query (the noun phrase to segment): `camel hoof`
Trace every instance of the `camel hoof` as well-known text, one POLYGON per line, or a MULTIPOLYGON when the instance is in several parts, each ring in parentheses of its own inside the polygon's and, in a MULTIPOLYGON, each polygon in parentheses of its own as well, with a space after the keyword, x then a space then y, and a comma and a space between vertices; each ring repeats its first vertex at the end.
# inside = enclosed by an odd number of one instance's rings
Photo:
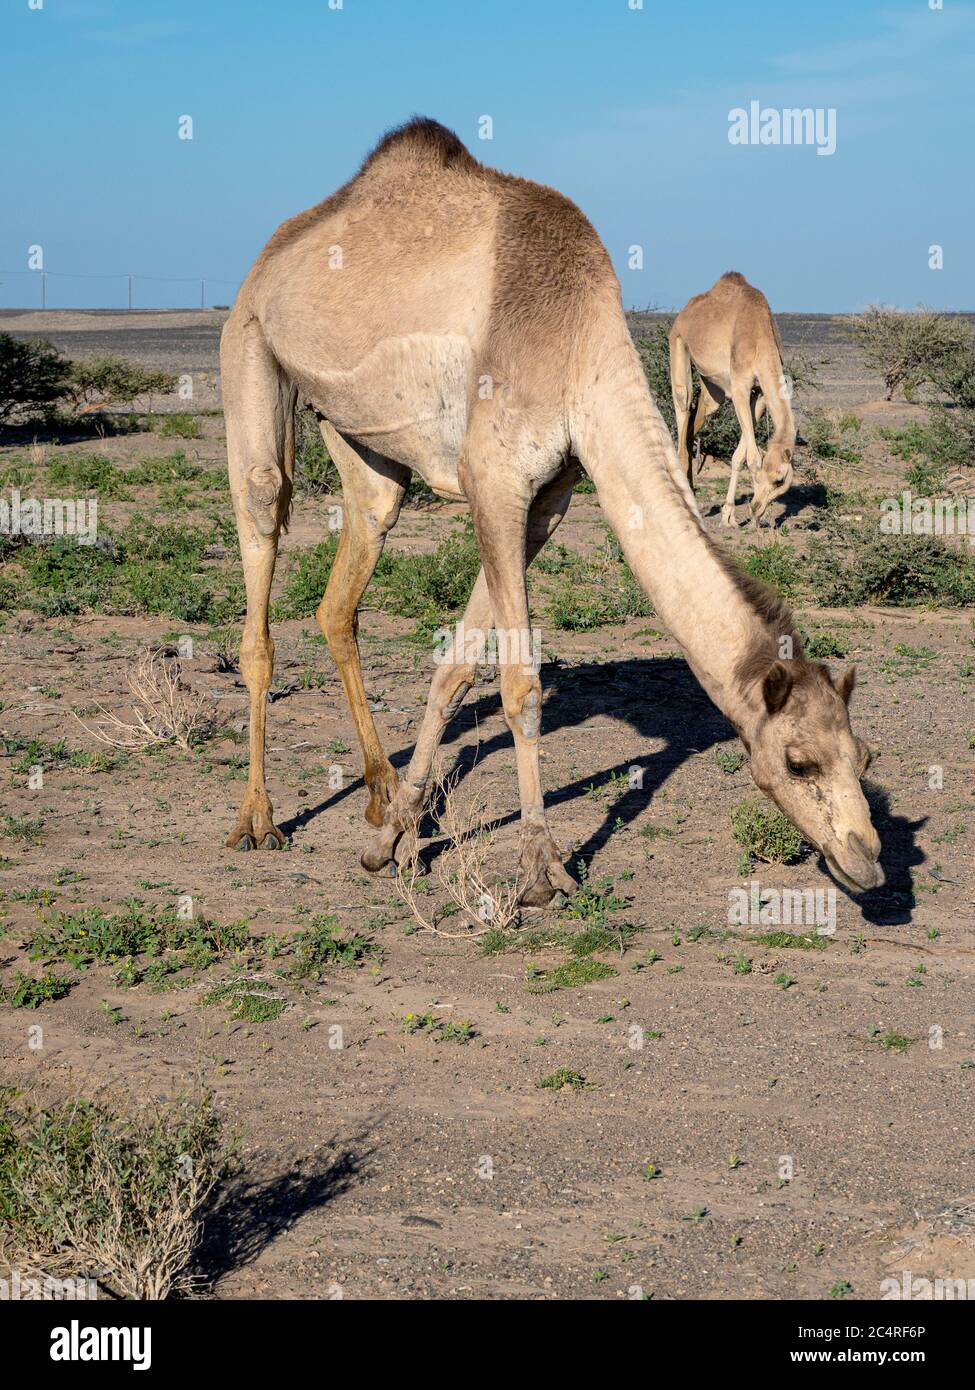
POLYGON ((561 862, 554 862, 547 867, 546 875, 555 890, 562 893, 571 898, 579 889, 579 883, 561 862))
POLYGON ((519 896, 519 904, 528 907, 542 907, 548 905, 555 896, 560 893, 570 897, 578 890, 578 883, 564 866, 553 840, 549 839, 547 843, 536 841, 528 846, 522 862, 522 868, 531 866, 535 871, 519 896))
POLYGON ((556 891, 549 882, 547 876, 543 873, 537 878, 533 884, 527 886, 519 896, 518 902, 521 907, 543 907, 548 905, 555 895, 556 891))
POLYGON ((242 813, 241 818, 234 830, 225 842, 227 848, 243 852, 249 852, 257 849, 272 850, 283 849, 286 843, 284 835, 273 823, 268 812, 255 812, 254 814, 242 813))
POLYGON ((378 848, 372 847, 365 849, 360 857, 360 865, 369 872, 374 874, 378 874, 389 866, 393 867, 391 876, 395 876, 395 865, 393 857, 385 848, 378 848))

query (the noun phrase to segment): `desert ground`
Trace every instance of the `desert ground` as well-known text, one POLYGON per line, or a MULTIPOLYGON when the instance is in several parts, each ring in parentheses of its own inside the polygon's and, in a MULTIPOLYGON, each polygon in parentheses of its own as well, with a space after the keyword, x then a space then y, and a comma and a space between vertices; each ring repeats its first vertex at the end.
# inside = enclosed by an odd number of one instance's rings
MULTIPOLYGON (((112 612, 26 596, 15 553, 3 565, 0 851, 0 987, 53 968, 71 987, 34 1010, 0 1004, 0 1080, 42 1094, 101 1093, 127 1103, 203 1083, 240 1143, 240 1168, 209 1215, 198 1263, 204 1298, 876 1299, 885 1276, 975 1278, 975 866, 975 608, 824 604, 805 561, 903 487, 907 465, 889 439, 923 417, 924 404, 888 403, 835 317, 779 315, 785 347, 815 361, 816 379, 798 397, 800 430, 818 408, 833 422, 848 458, 801 449, 794 490, 775 507, 776 530, 724 532, 719 515, 728 469, 713 462, 701 476, 699 499, 710 532, 787 588, 801 625, 836 669, 857 665, 852 723, 876 754, 868 782, 887 883, 867 896, 837 891, 836 934, 729 925, 729 891, 744 885, 821 890, 836 886, 808 848, 789 864, 743 862, 731 810, 758 795, 732 729, 706 697, 652 612, 599 607, 618 577, 595 495, 581 491, 531 581, 543 652, 543 772, 553 833, 573 866, 584 865, 589 891, 501 934, 478 935, 450 914, 425 931, 390 877, 370 877, 358 865, 367 834, 360 754, 344 694, 304 594, 338 499, 322 491, 299 494, 278 563, 275 681, 268 710, 268 781, 286 851, 243 854, 224 849, 246 783, 247 696, 234 656, 241 597, 219 405, 219 312, 0 314, 0 332, 44 335, 74 358, 107 351, 193 377, 193 401, 155 401, 153 428, 68 438, 11 438, 0 449, 3 495, 92 495, 64 489, 95 476, 100 530, 179 528, 197 539, 183 554, 189 585, 147 586, 142 612, 112 612), (151 962, 28 950, 38 930, 88 913, 110 919, 135 898, 151 917, 188 898, 202 922, 248 924, 246 944, 152 971, 151 962), (94 738, 100 707, 127 719, 126 673, 147 645, 175 650, 190 635, 181 676, 211 711, 210 733, 197 747, 125 752, 94 738), (292 938, 324 918, 341 946, 318 972, 299 973, 292 938), (191 413, 194 431, 166 433, 166 416, 191 413)), ((434 669, 429 610, 411 610, 408 557, 432 554, 463 526, 463 507, 411 496, 386 550, 396 563, 364 600, 359 627, 366 689, 393 764, 406 764, 434 669)), ((444 740, 444 768, 458 771, 457 796, 483 804, 493 864, 516 857, 518 790, 496 673, 487 667, 444 740)), ((444 839, 428 819, 423 906, 443 900, 434 858, 444 839)), ((632 314, 636 337, 656 320, 632 314)))

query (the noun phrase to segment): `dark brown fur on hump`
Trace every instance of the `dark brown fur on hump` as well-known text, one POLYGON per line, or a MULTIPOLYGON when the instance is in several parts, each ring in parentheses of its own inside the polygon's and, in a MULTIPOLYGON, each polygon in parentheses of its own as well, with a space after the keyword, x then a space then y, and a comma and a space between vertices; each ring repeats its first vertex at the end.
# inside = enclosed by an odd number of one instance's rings
POLYGON ((751 285, 741 273, 736 271, 730 271, 721 276, 717 284, 734 285, 744 292, 767 315, 780 357, 783 357, 783 347, 778 327, 765 295, 755 287, 751 285))
POLYGON ((494 252, 494 278, 488 364, 503 371, 511 366, 511 353, 525 354, 524 369, 552 365, 552 353, 559 353, 564 364, 584 334, 591 315, 594 289, 616 281, 611 262, 592 224, 571 201, 549 187, 489 169, 485 172, 495 184, 499 207, 494 252))
POLYGON ((276 251, 294 241, 318 221, 341 210, 348 200, 356 184, 363 175, 379 170, 388 162, 399 160, 428 161, 433 167, 476 170, 481 167, 454 133, 432 119, 415 117, 403 125, 386 133, 365 159, 356 175, 323 201, 283 222, 266 244, 256 264, 264 261, 276 251))
POLYGON ((442 167, 477 168, 478 164, 457 135, 433 119, 418 116, 385 134, 361 165, 360 174, 365 172, 387 157, 402 156, 428 158, 442 167))

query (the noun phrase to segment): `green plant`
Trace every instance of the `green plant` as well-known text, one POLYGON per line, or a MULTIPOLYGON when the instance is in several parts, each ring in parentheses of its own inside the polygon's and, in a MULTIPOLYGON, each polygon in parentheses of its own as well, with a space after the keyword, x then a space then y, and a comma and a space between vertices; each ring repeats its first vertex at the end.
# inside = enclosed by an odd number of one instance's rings
POLYGON ((65 977, 49 971, 38 977, 29 976, 21 971, 17 971, 12 987, 6 988, 0 986, 0 1002, 5 1002, 13 1008, 23 1008, 34 1010, 44 1003, 64 997, 72 987, 72 982, 65 977))
POLYGON ((780 540, 760 547, 754 545, 750 546, 742 565, 745 572, 771 586, 785 597, 795 594, 800 578, 799 562, 794 551, 780 540))
POLYGON ((750 859, 770 863, 789 864, 799 858, 803 844, 801 833, 778 809, 756 799, 747 799, 734 806, 731 812, 731 822, 735 841, 750 859))
POLYGON ((569 1089, 583 1089, 586 1085, 585 1078, 581 1073, 566 1067, 562 1067, 537 1082, 539 1088, 556 1090, 569 1089))
POLYGON ((114 499, 126 496, 129 492, 126 475, 116 468, 108 458, 94 454, 82 454, 75 456, 65 456, 52 460, 47 469, 47 481, 50 489, 78 496, 94 493, 100 497, 114 499))
POLYGON ((726 775, 733 775, 743 766, 746 760, 746 753, 740 749, 724 750, 719 748, 715 753, 715 761, 722 772, 726 775))
POLYGON ((626 899, 613 894, 613 879, 607 876, 590 881, 587 862, 579 860, 576 867, 580 886, 566 902, 563 909, 569 917, 583 921, 590 928, 605 928, 607 915, 625 908, 627 904, 626 899))
POLYGON ((975 559, 936 536, 874 535, 865 538, 858 532, 838 531, 829 546, 816 542, 811 551, 811 578, 819 601, 828 606, 855 606, 865 604, 884 604, 894 606, 913 606, 924 603, 955 606, 975 605, 975 559))
POLYGON ((200 422, 198 417, 188 412, 173 412, 160 417, 158 427, 158 433, 163 438, 179 438, 192 439, 199 438, 202 433, 200 422))
POLYGON ((324 443, 316 416, 310 409, 299 409, 295 415, 295 450, 294 491, 298 497, 326 495, 341 495, 341 479, 324 443))
POLYGON ((15 417, 49 416, 71 386, 71 365, 50 342, 40 339, 19 340, 6 333, 0 333, 0 423, 15 417))
POLYGON ((859 347, 867 362, 881 373, 888 401, 899 391, 909 396, 925 383, 939 383, 950 377, 960 354, 972 350, 972 332, 965 320, 923 308, 908 313, 873 305, 849 322, 847 330, 859 347))
POLYGON ((578 987, 615 976, 619 973, 614 967, 588 957, 571 960, 549 970, 542 970, 534 967, 529 970, 525 986, 529 993, 537 994, 554 992, 559 989, 578 987))
POLYGON ((166 1101, 130 1117, 93 1100, 72 1099, 42 1109, 9 1089, 0 1093, 0 1223, 3 1257, 56 1276, 77 1276, 80 1270, 93 1269, 117 1297, 140 1300, 166 1298, 171 1292, 188 1292, 192 1285, 188 1268, 201 1232, 200 1213, 208 1197, 231 1170, 232 1152, 222 1139, 220 1122, 209 1094, 166 1101))
POLYGON ((220 1003, 225 1006, 233 1019, 242 1020, 256 1024, 276 1020, 287 1009, 288 1001, 284 997, 271 991, 269 987, 257 981, 238 978, 217 985, 204 996, 202 1003, 206 1005, 220 1003))
POLYGON ((178 378, 175 374, 159 370, 148 369, 113 354, 105 354, 71 363, 71 394, 76 405, 88 411, 115 402, 130 404, 139 396, 151 397, 155 393, 168 393, 175 389, 178 378))
POLYGON ((332 914, 316 914, 311 920, 307 929, 293 934, 288 943, 292 958, 292 965, 287 973, 294 979, 320 979, 327 968, 332 965, 351 967, 366 957, 377 953, 378 947, 366 937, 356 933, 346 936, 341 935, 340 924, 332 914))

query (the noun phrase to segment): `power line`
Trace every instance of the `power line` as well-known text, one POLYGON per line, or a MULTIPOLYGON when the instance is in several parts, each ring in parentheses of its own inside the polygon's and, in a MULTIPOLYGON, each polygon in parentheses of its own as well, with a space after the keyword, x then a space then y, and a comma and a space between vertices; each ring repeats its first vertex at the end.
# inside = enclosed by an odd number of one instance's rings
MULTIPOLYGON (((32 270, 0 270, 0 275, 54 276, 64 278, 124 279, 129 276, 129 272, 98 273, 42 271, 32 270)), ((175 283, 198 283, 203 280, 227 284, 240 284, 243 280, 212 276, 172 277, 157 276, 131 272, 132 278, 175 283)))
MULTIPOLYGON (((40 309, 47 310, 47 278, 124 281, 127 285, 127 310, 133 310, 134 289, 137 282, 184 284, 200 284, 200 309, 206 309, 207 285, 218 285, 233 286, 236 291, 242 280, 209 276, 177 277, 152 275, 130 272, 96 273, 90 272, 65 272, 27 269, 23 270, 0 270, 0 276, 32 276, 40 280, 40 309)), ((22 308, 31 306, 8 306, 22 308)))

